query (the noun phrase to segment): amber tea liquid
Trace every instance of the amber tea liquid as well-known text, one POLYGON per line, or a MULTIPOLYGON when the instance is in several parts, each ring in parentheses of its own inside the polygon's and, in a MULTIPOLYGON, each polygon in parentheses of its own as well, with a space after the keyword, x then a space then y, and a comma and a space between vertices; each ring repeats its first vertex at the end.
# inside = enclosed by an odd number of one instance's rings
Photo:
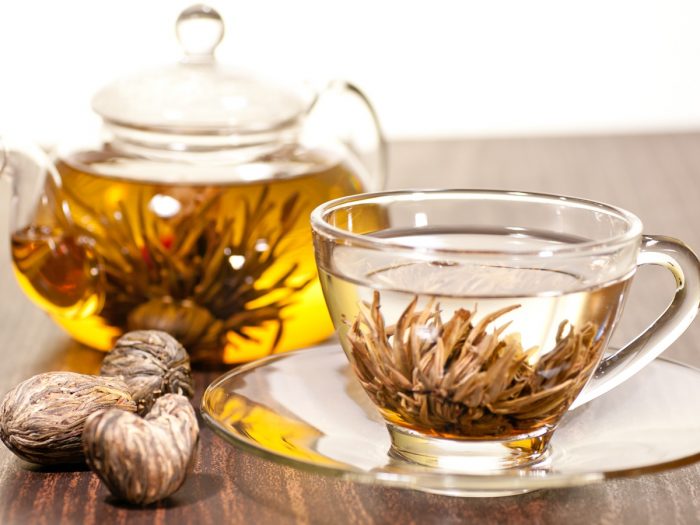
MULTIPOLYGON (((400 426, 438 437, 493 440, 533 434, 551 428, 583 387, 597 364, 621 310, 630 275, 609 283, 591 285, 564 268, 517 268, 495 263, 483 264, 452 261, 407 261, 383 252, 338 246, 333 253, 333 270, 320 268, 321 282, 325 290, 330 312, 344 348, 366 390, 386 419, 400 426), (470 322, 474 325, 489 314, 508 307, 516 307, 501 316, 486 329, 488 335, 500 330, 492 357, 474 372, 474 387, 469 395, 455 401, 448 389, 425 387, 431 381, 421 378, 433 372, 430 364, 426 370, 404 372, 401 381, 393 382, 392 365, 382 362, 378 348, 384 336, 389 354, 420 346, 424 349, 435 345, 443 327, 433 321, 420 326, 419 314, 432 303, 440 313, 441 323, 446 323, 462 308, 476 313, 470 322), (350 334, 363 306, 366 316, 371 317, 372 303, 376 299, 385 324, 382 329, 358 323, 360 333, 350 334), (417 300, 412 321, 406 320, 404 334, 413 329, 414 344, 406 334, 402 345, 397 345, 393 335, 396 325, 413 300, 417 300), (499 369, 514 377, 487 394, 499 369), (507 360, 503 355, 514 344, 519 350, 507 360), (359 359, 376 360, 371 366, 358 366, 359 359), (585 370, 587 375, 567 374, 568 369, 585 370), (389 387, 385 388, 376 376, 386 376, 389 387), (358 344, 368 352, 366 356, 356 349, 358 344)), ((424 229, 424 235, 404 232, 382 232, 382 236, 413 245, 492 249, 526 241, 531 248, 544 250, 567 241, 538 232, 480 231, 444 231, 424 229)), ((469 351, 476 353, 483 351, 476 340, 469 351)), ((444 367, 455 366, 455 361, 447 359, 444 367)), ((466 352, 465 361, 473 360, 466 352)))
POLYGON ((14 269, 22 288, 77 340, 106 351, 124 330, 156 328, 168 331, 183 342, 198 360, 217 362, 244 362, 275 352, 302 347, 326 338, 332 331, 315 268, 308 215, 321 202, 365 190, 355 171, 328 155, 296 150, 280 151, 267 158, 231 169, 217 166, 189 168, 186 174, 180 165, 119 159, 103 152, 76 155, 58 164, 63 187, 48 187, 48 204, 38 210, 35 224, 14 233, 11 240, 14 269), (165 183, 148 182, 165 175, 165 183))

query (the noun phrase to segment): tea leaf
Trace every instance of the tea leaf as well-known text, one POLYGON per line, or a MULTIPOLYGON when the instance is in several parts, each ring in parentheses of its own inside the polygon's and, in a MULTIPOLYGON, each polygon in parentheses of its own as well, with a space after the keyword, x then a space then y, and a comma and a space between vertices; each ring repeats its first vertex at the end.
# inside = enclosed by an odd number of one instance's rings
MULTIPOLYGON (((189 210, 181 213, 174 219, 172 244, 164 245, 158 219, 145 213, 146 202, 138 202, 136 213, 130 213, 122 201, 118 203, 118 213, 111 216, 101 214, 72 194, 79 205, 98 217, 101 227, 92 232, 77 224, 72 227, 80 234, 93 239, 101 246, 116 246, 101 257, 106 299, 101 314, 107 324, 135 329, 160 329, 176 335, 191 353, 193 361, 221 363, 227 332, 232 331, 246 339, 251 337, 243 330, 270 322, 281 324, 284 309, 290 304, 295 293, 306 288, 313 279, 297 279, 298 265, 291 264, 270 282, 260 286, 260 278, 278 262, 277 256, 301 216, 304 206, 298 194, 293 194, 280 202, 273 201, 267 185, 251 203, 243 198, 240 205, 243 210, 235 220, 216 211, 221 205, 221 191, 213 191, 189 210), (241 266, 235 269, 229 260, 230 255, 241 256, 241 266), (268 246, 262 251, 256 243, 261 239, 267 239, 268 246)), ((277 344, 281 336, 281 327, 273 344, 277 344)))
POLYGON ((595 339, 596 327, 590 322, 578 330, 565 320, 559 325, 554 349, 541 353, 537 347, 523 349, 518 332, 507 333, 510 322, 491 328, 496 321, 520 306, 515 304, 486 315, 474 324, 475 311, 459 310, 443 325, 438 302, 433 297, 422 310, 417 310, 418 296, 413 298, 394 325, 387 326, 380 310, 380 294, 375 290, 371 304, 362 302, 346 336, 352 365, 363 387, 387 417, 400 424, 424 431, 448 436, 501 438, 520 434, 554 424, 580 392, 600 357, 603 341, 595 339))

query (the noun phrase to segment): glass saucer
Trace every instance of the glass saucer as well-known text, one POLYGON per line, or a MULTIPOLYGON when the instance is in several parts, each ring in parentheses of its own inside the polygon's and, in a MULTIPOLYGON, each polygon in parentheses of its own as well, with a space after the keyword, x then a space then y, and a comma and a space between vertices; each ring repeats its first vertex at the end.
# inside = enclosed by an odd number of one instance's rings
POLYGON ((622 386, 566 415, 553 437, 549 457, 535 466, 482 474, 466 474, 419 466, 389 456, 390 438, 384 423, 354 377, 339 344, 335 344, 274 356, 237 369, 214 381, 205 392, 202 403, 203 418, 219 435, 239 448, 287 466, 355 481, 382 484, 456 496, 493 496, 520 493, 538 489, 583 485, 617 477, 632 476, 682 466, 700 460, 700 422, 696 403, 700 396, 700 371, 668 360, 656 360, 622 386))

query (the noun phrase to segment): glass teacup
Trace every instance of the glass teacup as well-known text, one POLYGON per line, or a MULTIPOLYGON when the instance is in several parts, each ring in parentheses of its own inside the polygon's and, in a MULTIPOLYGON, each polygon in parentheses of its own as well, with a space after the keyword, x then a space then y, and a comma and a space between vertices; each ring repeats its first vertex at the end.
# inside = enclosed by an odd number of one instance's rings
POLYGON ((450 190, 442 191, 402 191, 360 195, 329 201, 311 213, 316 258, 325 297, 343 348, 360 383, 385 420, 392 438, 392 456, 423 465, 463 471, 483 472, 533 464, 545 458, 552 433, 565 412, 615 387, 656 357, 689 326, 700 305, 700 265, 695 254, 681 242, 667 237, 643 236, 641 220, 625 210, 586 200, 516 192, 450 190), (620 315, 632 277, 639 264, 661 264, 673 271, 678 287, 672 303, 657 321, 627 346, 609 355, 605 348, 620 315))

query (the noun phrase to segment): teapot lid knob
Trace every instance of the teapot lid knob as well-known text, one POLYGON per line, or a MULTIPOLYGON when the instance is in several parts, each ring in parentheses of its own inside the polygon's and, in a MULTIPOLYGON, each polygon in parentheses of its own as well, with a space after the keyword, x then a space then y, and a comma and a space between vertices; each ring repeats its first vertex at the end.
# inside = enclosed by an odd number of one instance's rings
POLYGON ((179 42, 183 49, 185 54, 183 61, 188 62, 209 62, 213 61, 215 49, 223 39, 224 33, 224 23, 219 13, 211 7, 203 4, 195 4, 182 11, 176 22, 176 34, 179 42))

